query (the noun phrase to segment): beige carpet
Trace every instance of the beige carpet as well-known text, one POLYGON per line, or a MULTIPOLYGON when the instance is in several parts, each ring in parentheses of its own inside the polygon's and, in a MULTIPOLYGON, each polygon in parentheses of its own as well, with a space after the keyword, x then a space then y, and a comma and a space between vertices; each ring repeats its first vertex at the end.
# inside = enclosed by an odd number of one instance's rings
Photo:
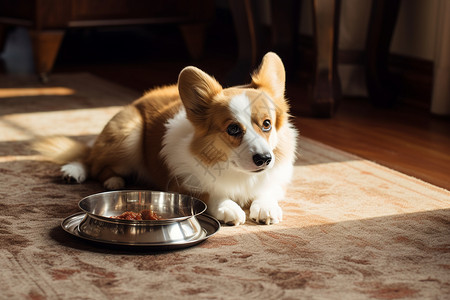
POLYGON ((301 153, 295 168, 295 176, 287 197, 281 204, 286 218, 282 223, 270 226, 256 225, 250 222, 240 227, 222 227, 218 233, 199 245, 186 249, 159 253, 113 249, 91 244, 71 236, 60 228, 60 222, 69 215, 78 212, 77 202, 84 196, 103 190, 97 182, 72 185, 63 184, 59 176, 58 167, 43 161, 26 147, 30 140, 40 135, 63 134, 87 141, 97 134, 109 118, 123 105, 134 99, 139 94, 87 74, 56 74, 49 85, 42 86, 29 79, 0 78, 0 299, 178 299, 183 298, 212 299, 446 299, 450 294, 450 192, 305 138, 300 139, 301 153))

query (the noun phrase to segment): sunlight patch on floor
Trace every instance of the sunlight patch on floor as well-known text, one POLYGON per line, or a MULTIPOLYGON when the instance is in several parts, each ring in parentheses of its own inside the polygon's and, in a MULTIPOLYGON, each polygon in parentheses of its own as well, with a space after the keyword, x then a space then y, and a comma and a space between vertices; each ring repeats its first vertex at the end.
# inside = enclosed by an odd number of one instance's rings
POLYGON ((63 87, 34 87, 30 88, 0 88, 0 98, 24 97, 37 96, 60 96, 71 95, 75 94, 75 90, 69 88, 63 87))
POLYGON ((23 141, 32 139, 42 136, 42 132, 45 132, 45 136, 58 135, 68 135, 70 136, 98 134, 109 120, 123 107, 120 106, 105 107, 86 109, 78 109, 63 111, 39 112, 12 114, 0 116, 0 142, 15 141, 23 141))

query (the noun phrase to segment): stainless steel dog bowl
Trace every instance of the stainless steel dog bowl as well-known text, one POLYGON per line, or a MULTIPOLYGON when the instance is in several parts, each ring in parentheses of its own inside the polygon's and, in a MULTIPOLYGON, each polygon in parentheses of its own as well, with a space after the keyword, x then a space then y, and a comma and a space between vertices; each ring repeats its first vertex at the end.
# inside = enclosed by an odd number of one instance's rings
POLYGON ((129 245, 142 244, 148 245, 157 244, 181 243, 201 239, 205 233, 197 218, 201 214, 206 210, 206 203, 190 196, 174 193, 151 191, 137 190, 135 191, 119 191, 99 193, 86 197, 79 202, 79 207, 87 214, 78 226, 79 234, 89 239, 104 242, 129 245), (110 217, 119 215, 127 211, 139 212, 145 209, 150 209, 160 216, 161 220, 131 220, 115 219, 110 217))

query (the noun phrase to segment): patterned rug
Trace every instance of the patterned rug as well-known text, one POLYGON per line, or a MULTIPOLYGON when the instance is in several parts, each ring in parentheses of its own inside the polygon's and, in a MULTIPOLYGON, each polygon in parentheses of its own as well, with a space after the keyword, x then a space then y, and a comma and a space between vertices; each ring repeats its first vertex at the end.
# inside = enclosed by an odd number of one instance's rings
POLYGON ((87 74, 54 74, 50 83, 44 86, 29 78, 0 78, 0 299, 174 299, 192 298, 203 299, 443 299, 450 295, 450 192, 373 163, 305 138, 300 138, 300 154, 295 167, 295 176, 286 198, 281 204, 285 219, 279 224, 267 226, 250 222, 238 227, 223 226, 216 235, 197 245, 186 249, 159 252, 112 248, 86 242, 70 235, 61 229, 60 224, 64 218, 79 211, 77 204, 80 199, 90 194, 102 191, 101 185, 95 182, 67 185, 62 182, 57 166, 44 161, 27 147, 31 140, 42 135, 62 134, 84 141, 91 140, 120 107, 136 98, 140 94, 87 74))

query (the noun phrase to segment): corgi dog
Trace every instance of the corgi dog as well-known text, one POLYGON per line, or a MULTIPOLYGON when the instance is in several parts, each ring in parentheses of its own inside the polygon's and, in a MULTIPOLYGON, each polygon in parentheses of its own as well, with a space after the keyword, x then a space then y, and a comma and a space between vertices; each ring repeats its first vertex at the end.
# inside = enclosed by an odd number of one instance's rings
POLYGON ((55 162, 60 163, 64 178, 80 183, 89 177, 99 181, 109 190, 125 189, 126 179, 133 178, 147 188, 189 194, 207 203, 207 212, 223 223, 230 225, 244 224, 247 218, 244 209, 249 209, 249 217, 257 223, 272 224, 282 221, 282 210, 279 205, 285 194, 285 190, 291 179, 296 153, 297 132, 289 119, 289 106, 285 98, 285 71, 281 59, 274 53, 269 52, 265 55, 259 68, 253 73, 251 84, 224 88, 212 77, 196 67, 186 67, 180 72, 177 84, 151 90, 116 114, 106 125, 91 147, 64 137, 47 137, 35 143, 34 148, 55 162))

